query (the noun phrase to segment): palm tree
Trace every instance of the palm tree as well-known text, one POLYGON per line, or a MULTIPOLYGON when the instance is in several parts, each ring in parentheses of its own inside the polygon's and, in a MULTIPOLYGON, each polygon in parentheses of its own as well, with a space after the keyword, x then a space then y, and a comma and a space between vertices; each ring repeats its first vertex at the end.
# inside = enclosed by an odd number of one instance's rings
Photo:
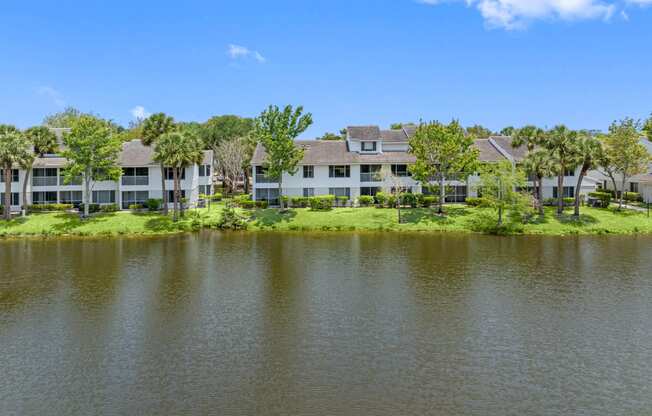
POLYGON ((513 137, 512 143, 512 147, 519 147, 524 145, 528 148, 528 152, 532 152, 535 148, 543 143, 545 139, 545 131, 542 129, 532 125, 529 125, 522 128, 513 131, 512 137, 513 137))
MULTIPOLYGON (((169 133, 175 130, 176 128, 173 118, 163 113, 156 113, 145 119, 142 125, 142 143, 146 146, 151 146, 156 144, 160 139, 162 135, 169 133)), ((168 200, 165 183, 166 179, 165 174, 165 166, 162 161, 160 164, 161 176, 163 213, 167 216, 168 210, 168 200)))
POLYGON ((25 137, 16 127, 9 125, 0 125, 0 163, 4 171, 4 211, 3 216, 5 220, 11 220, 11 194, 12 172, 14 165, 18 165, 21 161, 25 159, 30 152, 30 147, 25 137))
POLYGON ((578 137, 575 148, 576 158, 575 163, 580 166, 580 171, 575 191, 574 212, 575 217, 580 217, 580 192, 583 180, 589 170, 597 168, 601 153, 601 143, 595 138, 588 134, 584 133, 578 137))
POLYGON ((565 173, 567 169, 572 169, 577 166, 576 159, 577 132, 569 129, 563 125, 558 125, 546 133, 542 143, 542 147, 549 151, 551 155, 555 160, 557 165, 556 169, 557 177, 557 194, 558 200, 557 211, 557 215, 562 215, 564 206, 563 195, 563 189, 565 173))
POLYGON ((542 218, 544 216, 543 199, 543 179, 552 175, 554 171, 555 165, 548 152, 542 149, 539 149, 529 153, 523 161, 523 168, 528 174, 533 176, 533 181, 539 214, 542 218))
POLYGON ((173 169, 173 193, 174 221, 178 221, 178 216, 180 197, 180 169, 197 164, 200 164, 203 160, 204 155, 202 141, 195 135, 188 133, 171 132, 161 135, 155 144, 154 155, 154 160, 173 169))
POLYGON ((42 157, 46 154, 55 152, 58 146, 57 137, 48 127, 42 126, 38 126, 27 129, 25 132, 25 136, 29 143, 32 147, 33 151, 26 155, 24 159, 20 161, 21 168, 25 170, 22 195, 23 214, 25 214, 27 209, 27 187, 35 158, 42 157))

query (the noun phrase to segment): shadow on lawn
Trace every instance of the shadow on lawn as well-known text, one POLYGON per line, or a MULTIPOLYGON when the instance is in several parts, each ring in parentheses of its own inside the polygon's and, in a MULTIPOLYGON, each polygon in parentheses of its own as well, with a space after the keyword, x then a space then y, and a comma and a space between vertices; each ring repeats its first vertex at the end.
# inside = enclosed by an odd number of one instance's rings
POLYGON ((565 214, 565 213, 560 216, 556 217, 558 221, 562 224, 569 225, 577 227, 581 227, 598 223, 598 219, 593 216, 586 214, 580 214, 579 218, 574 216, 571 214, 565 214))
POLYGON ((59 213, 54 216, 59 222, 53 224, 51 228, 56 231, 63 233, 67 233, 71 231, 80 226, 93 223, 96 223, 100 221, 102 217, 113 216, 116 214, 114 213, 97 215, 95 216, 90 216, 89 218, 83 219, 77 214, 69 213, 59 213))
POLYGON ((452 219, 456 217, 466 216, 470 212, 465 208, 456 208, 444 209, 444 216, 438 214, 437 208, 433 208, 429 209, 425 208, 419 208, 417 209, 401 209, 401 215, 402 219, 401 223, 430 223, 445 224, 453 222, 452 219))
POLYGON ((284 222, 288 222, 294 218, 298 214, 293 210, 289 210, 282 212, 276 209, 256 209, 254 213, 252 214, 251 219, 256 226, 261 227, 271 227, 279 223, 284 222))

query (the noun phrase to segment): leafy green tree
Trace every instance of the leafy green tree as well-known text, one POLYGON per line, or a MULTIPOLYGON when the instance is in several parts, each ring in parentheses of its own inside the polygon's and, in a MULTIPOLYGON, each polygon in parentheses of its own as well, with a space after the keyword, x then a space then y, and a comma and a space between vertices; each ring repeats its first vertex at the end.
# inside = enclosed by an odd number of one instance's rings
POLYGON ((542 147, 549 151, 556 163, 555 173, 557 174, 557 214, 562 216, 564 207, 563 196, 563 188, 565 173, 567 170, 574 169, 578 166, 577 159, 577 142, 578 132, 569 129, 563 125, 559 125, 546 132, 544 139, 542 143, 542 147))
POLYGON ((611 178, 614 184, 614 189, 616 189, 615 175, 619 176, 621 182, 619 204, 619 209, 622 209, 625 187, 626 183, 632 176, 646 172, 650 160, 650 156, 645 147, 639 142, 640 138, 640 123, 630 118, 626 118, 618 122, 613 122, 609 128, 609 133, 603 137, 604 152, 600 159, 600 166, 612 174, 611 178), (604 163, 609 165, 606 167, 602 164, 604 163))
POLYGON ((646 135, 648 139, 648 140, 652 141, 652 113, 645 123, 643 130, 646 135))
POLYGON ((285 106, 282 111, 276 106, 271 105, 257 118, 254 136, 265 148, 267 156, 264 166, 267 170, 267 175, 278 180, 278 188, 280 209, 283 210, 282 176, 284 172, 294 176, 304 153, 303 149, 296 146, 295 139, 312 124, 312 113, 303 114, 303 107, 299 106, 295 109, 290 105, 285 106))
MULTIPOLYGON (((152 115, 143 121, 141 129, 142 139, 142 143, 146 146, 154 146, 162 136, 175 130, 175 126, 174 119, 161 112, 152 115)), ((164 216, 168 214, 168 206, 169 202, 165 183, 166 179, 165 174, 165 165, 161 160, 160 164, 162 192, 163 212, 164 216)))
POLYGON ((403 128, 403 123, 393 123, 391 124, 390 125, 390 129, 395 130, 399 130, 403 128))
POLYGON ((93 181, 112 180, 119 180, 122 170, 118 163, 118 157, 122 147, 122 142, 108 121, 88 115, 83 115, 74 122, 70 132, 64 134, 63 138, 64 150, 61 154, 68 160, 65 169, 65 181, 70 182, 77 177, 82 177, 84 188, 84 209, 83 216, 88 218, 91 199, 91 189, 93 181))
POLYGON ((504 128, 500 131, 500 135, 503 136, 512 136, 516 130, 513 126, 509 126, 504 128))
POLYGON ((339 141, 344 140, 344 137, 340 135, 338 135, 328 132, 327 132, 322 136, 317 138, 317 140, 332 141, 339 141))
POLYGON ((418 126, 415 133, 409 140, 409 152, 416 157, 416 163, 409 168, 413 177, 421 183, 424 188, 434 191, 433 181, 439 182, 439 213, 443 215, 443 205, 445 201, 445 179, 455 175, 461 180, 465 180, 477 169, 479 152, 474 146, 474 138, 466 134, 464 128, 455 120, 448 124, 437 122, 423 123, 418 126))
POLYGON ((35 158, 42 157, 46 154, 55 153, 58 147, 58 143, 56 135, 48 127, 42 126, 36 126, 30 128, 25 131, 25 136, 32 148, 32 151, 21 161, 21 166, 25 171, 22 195, 23 213, 26 213, 27 205, 27 188, 33 165, 35 158))
POLYGON ((583 180, 586 176, 589 170, 597 168, 601 153, 601 144, 599 140, 587 134, 580 134, 578 137, 575 150, 576 164, 580 166, 580 170, 577 181, 574 198, 574 216, 579 218, 580 214, 580 193, 583 180))
POLYGON ((16 165, 20 165, 21 161, 29 155, 30 151, 30 146, 24 135, 15 127, 11 125, 0 125, 0 163, 2 167, 4 176, 4 199, 3 203, 4 209, 3 216, 5 220, 11 220, 11 198, 12 170, 16 165))
POLYGON ((506 210, 511 210, 517 213, 521 212, 524 205, 524 195, 516 191, 517 188, 525 186, 525 175, 521 169, 515 169, 510 161, 502 161, 494 164, 486 164, 483 168, 481 175, 481 182, 482 196, 492 208, 493 207, 497 212, 498 217, 497 222, 498 227, 503 226, 503 216, 506 210))
POLYGON ((533 183, 535 190, 537 207, 540 215, 542 218, 544 215, 543 198, 543 179, 553 175, 555 168, 555 164, 547 151, 543 149, 539 149, 528 153, 526 157, 523 161, 523 170, 533 177, 533 183))
POLYGON ((180 170, 190 166, 202 163, 204 155, 203 150, 203 144, 200 138, 188 133, 172 132, 161 135, 155 143, 154 156, 154 160, 162 164, 171 168, 173 173, 173 193, 174 221, 178 221, 178 214, 180 210, 183 216, 183 203, 181 203, 180 182, 180 170))
POLYGON ((472 136, 476 138, 486 138, 493 135, 493 132, 489 129, 483 126, 479 125, 476 124, 476 125, 468 127, 466 129, 467 134, 472 136))

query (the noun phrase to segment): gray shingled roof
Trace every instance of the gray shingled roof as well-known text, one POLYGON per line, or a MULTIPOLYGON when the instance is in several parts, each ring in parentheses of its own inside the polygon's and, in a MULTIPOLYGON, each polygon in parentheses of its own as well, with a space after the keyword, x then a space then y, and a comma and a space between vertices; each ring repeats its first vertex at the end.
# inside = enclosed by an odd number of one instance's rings
POLYGON ((380 130, 378 126, 350 126, 346 128, 350 138, 354 139, 363 140, 378 140, 381 136, 380 130))
POLYGON ((402 130, 384 130, 380 131, 381 138, 383 142, 392 143, 405 143, 408 141, 408 137, 405 132, 406 131, 402 130))
MULTIPOLYGON (((355 164, 378 163, 415 163, 415 157, 407 152, 386 152, 374 154, 359 154, 356 152, 349 152, 346 141, 332 141, 298 140, 295 144, 304 148, 304 157, 301 163, 305 165, 355 164)), ((477 139, 476 145, 480 151, 480 161, 493 162, 507 159, 486 139, 477 139)), ((262 145, 258 144, 255 150, 252 160, 252 165, 261 165, 265 162, 266 154, 262 145)))
POLYGON ((491 136, 490 139, 492 140, 505 151, 511 155, 514 159, 516 163, 524 160, 528 153, 527 147, 524 145, 516 148, 512 146, 512 138, 508 136, 491 136))

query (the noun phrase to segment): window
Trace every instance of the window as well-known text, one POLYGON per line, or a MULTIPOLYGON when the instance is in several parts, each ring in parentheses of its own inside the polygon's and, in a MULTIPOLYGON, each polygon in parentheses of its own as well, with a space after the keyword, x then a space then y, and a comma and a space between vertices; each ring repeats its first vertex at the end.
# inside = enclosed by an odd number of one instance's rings
POLYGON ((567 167, 564 171, 564 176, 567 177, 571 177, 575 176, 575 170, 573 169, 569 169, 567 167))
POLYGON ((33 170, 32 185, 35 186, 57 186, 57 168, 36 168, 33 170))
POLYGON ((208 195, 212 195, 212 186, 210 185, 199 185, 199 194, 208 195))
POLYGON ((350 198, 350 188, 346 188, 342 187, 343 188, 329 188, 329 194, 338 197, 345 196, 350 198))
POLYGON ((256 166, 255 169, 255 182, 258 183, 276 183, 276 179, 274 178, 267 177, 267 169, 262 166, 256 166))
MULTIPOLYGON (((19 180, 19 170, 17 169, 12 169, 11 172, 11 182, 18 182, 19 180)), ((3 168, 1 171, 0 169, 0 183, 4 183, 5 180, 4 175, 5 173, 3 168)))
POLYGON ((361 187, 360 190, 360 195, 367 196, 376 196, 377 193, 382 191, 380 187, 361 187))
MULTIPOLYGON (((569 198, 574 197, 575 186, 564 186, 563 189, 563 198, 569 198)), ((558 198, 558 187, 554 185, 553 190, 553 198, 558 198)))
MULTIPOLYGON (((165 171, 165 178, 168 180, 172 180, 174 179, 173 168, 166 167, 164 171, 165 171)), ((179 168, 180 173, 179 177, 180 181, 185 179, 185 173, 186 169, 184 168, 179 168)))
POLYGON ((122 185, 128 186, 135 185, 149 185, 149 169, 146 167, 139 167, 133 168, 123 168, 122 185))
POLYGON ((57 203, 57 192, 51 191, 45 192, 32 192, 32 203, 36 205, 43 204, 50 204, 57 203))
POLYGON ((630 192, 638 193, 639 191, 639 184, 636 182, 631 182, 630 185, 630 192))
POLYGON ((82 195, 82 191, 59 191, 59 199, 60 203, 67 204, 71 204, 77 207, 83 203, 82 195))
POLYGON ((313 197, 314 195, 314 188, 303 188, 303 196, 306 197, 313 197))
POLYGON ((128 209, 130 205, 138 204, 143 205, 146 203, 149 198, 149 191, 123 191, 122 194, 122 209, 128 209))
POLYGON ((115 203, 115 191, 109 190, 103 191, 92 191, 92 199, 93 203, 100 204, 110 204, 115 203))
MULTIPOLYGON (((11 204, 12 206, 16 206, 20 205, 19 198, 19 193, 15 192, 11 192, 11 204)), ((0 205, 4 205, 5 201, 5 193, 0 193, 0 205)))
POLYGON ((378 182, 382 180, 381 173, 381 165, 360 165, 360 182, 378 182))
POLYGON ((392 164, 391 167, 392 174, 399 177, 407 177, 411 176, 411 175, 408 169, 408 165, 404 164, 392 164))
POLYGON ((267 201, 269 205, 279 205, 278 190, 277 188, 264 188, 260 189, 256 189, 256 200, 267 201))
POLYGON ((307 166, 303 166, 303 178, 314 178, 314 166, 310 165, 305 165, 307 166))
POLYGON ((362 151, 369 152, 375 152, 377 149, 377 142, 375 141, 363 141, 365 142, 361 142, 361 145, 362 151))
POLYGON ((446 186, 446 194, 445 201, 451 203, 461 203, 466 201, 467 195, 467 186, 446 186))
POLYGON ((199 168, 199 176, 202 177, 210 176, 211 174, 211 166, 209 165, 200 165, 199 168))
POLYGON ((333 165, 329 166, 329 177, 334 178, 349 178, 350 176, 350 166, 348 165, 333 165))
MULTIPOLYGON (((167 191, 168 195, 168 203, 173 203, 174 201, 174 190, 169 190, 167 191)), ((180 190, 180 198, 182 199, 186 197, 186 193, 185 190, 180 190)))

